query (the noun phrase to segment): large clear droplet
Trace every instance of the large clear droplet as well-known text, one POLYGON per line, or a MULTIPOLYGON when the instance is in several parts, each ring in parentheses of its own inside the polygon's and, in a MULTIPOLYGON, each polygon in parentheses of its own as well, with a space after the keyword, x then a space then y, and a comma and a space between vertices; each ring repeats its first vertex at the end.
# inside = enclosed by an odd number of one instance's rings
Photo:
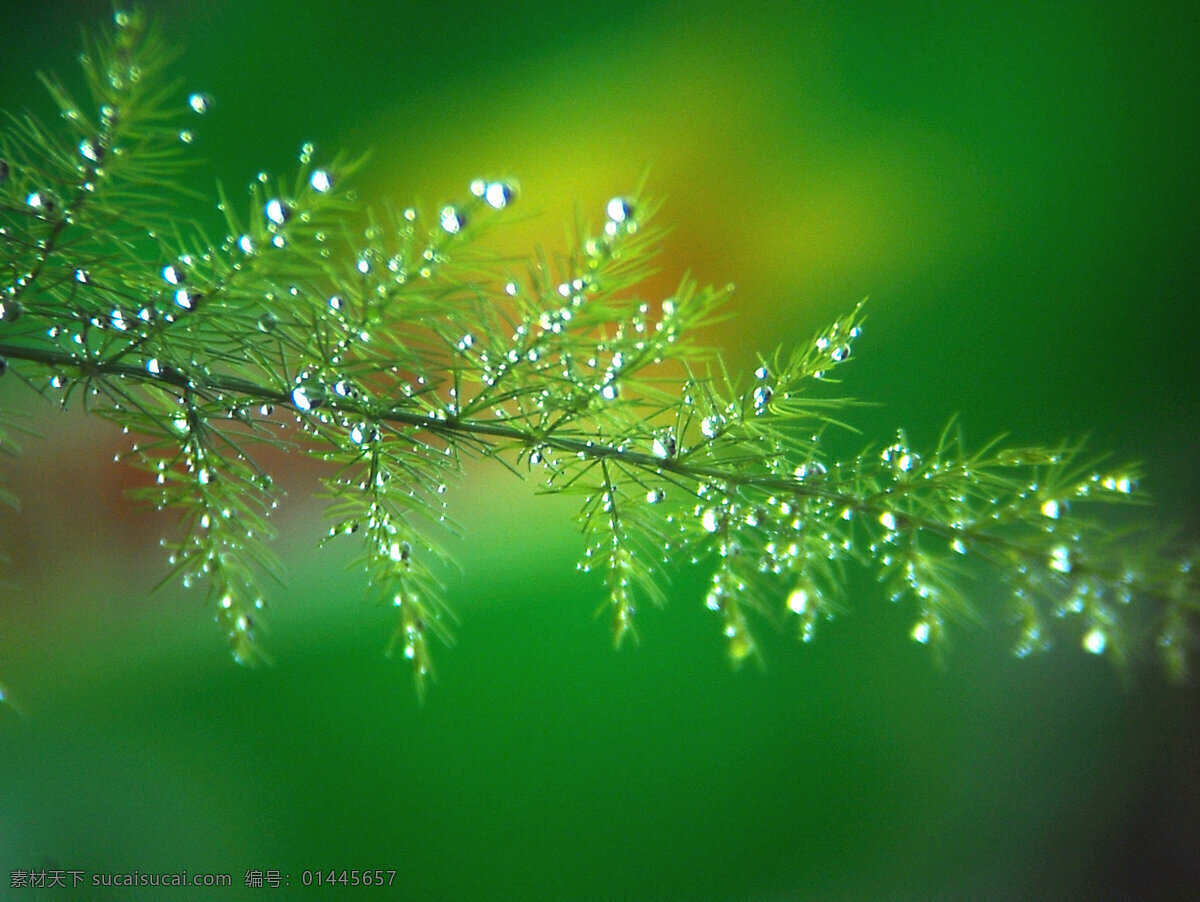
POLYGON ((1072 568, 1069 549, 1064 545, 1058 545, 1051 549, 1049 564, 1050 568, 1061 573, 1070 573, 1072 568))
POLYGON ((492 207, 496 209, 503 209, 511 203, 515 195, 515 190, 511 185, 505 182, 491 182, 484 188, 483 199, 492 207))
POLYGON ((1107 644, 1107 637, 1104 631, 1098 627, 1094 627, 1083 636, 1082 645, 1085 650, 1093 654, 1099 655, 1103 653, 1107 644))
POLYGON ((465 214, 457 207, 453 205, 447 205, 442 209, 439 220, 442 229, 449 234, 456 234, 465 228, 467 220, 465 214))
POLYGON ((192 111, 198 114, 202 115, 208 112, 211 108, 213 102, 211 96, 205 93, 199 92, 191 94, 188 99, 188 104, 192 111))
POLYGON ((299 410, 306 412, 319 408, 324 402, 324 396, 319 387, 308 385, 302 385, 294 389, 292 393, 292 400, 295 407, 299 410))
POLYGON ((265 214, 270 221, 278 226, 284 225, 290 218, 292 214, 291 207, 284 201, 278 198, 273 198, 266 203, 264 208, 265 214))
POLYGON ((311 174, 310 183, 314 190, 321 193, 329 192, 333 185, 333 178, 330 172, 325 169, 317 169, 311 174))
POLYGON ((611 199, 606 206, 606 213, 610 221, 614 223, 623 223, 633 218, 635 211, 635 207, 630 199, 619 196, 611 199))

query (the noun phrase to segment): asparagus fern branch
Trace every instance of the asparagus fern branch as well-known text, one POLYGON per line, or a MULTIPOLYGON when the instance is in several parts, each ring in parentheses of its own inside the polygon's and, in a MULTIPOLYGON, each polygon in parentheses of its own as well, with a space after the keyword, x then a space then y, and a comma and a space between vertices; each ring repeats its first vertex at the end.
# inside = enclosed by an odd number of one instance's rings
POLYGON ((319 166, 307 145, 291 181, 259 177, 244 212, 222 192, 219 205, 228 227, 215 243, 175 215, 176 185, 192 135, 179 118, 207 111, 210 100, 163 81, 171 53, 140 13, 118 13, 112 33, 91 41, 82 59, 90 100, 79 105, 56 80, 44 80, 63 116, 53 129, 28 116, 12 117, 0 140, 0 368, 65 405, 72 399, 136 436, 128 456, 151 474, 141 497, 180 514, 180 534, 168 547, 172 575, 206 583, 216 618, 239 661, 255 660, 263 576, 280 576, 269 548, 273 483, 254 455, 265 444, 309 455, 327 465, 329 540, 359 539, 366 578, 399 618, 391 648, 411 660, 419 690, 432 671, 430 639, 450 640, 450 615, 435 575, 443 555, 419 523, 445 523, 442 494, 468 458, 483 457, 537 478, 546 492, 579 494, 586 547, 580 568, 605 574, 614 644, 633 634, 638 603, 666 603, 668 562, 717 562, 705 603, 718 617, 734 664, 759 656, 754 621, 790 619, 803 642, 840 609, 847 565, 874 570, 889 597, 913 608, 912 638, 936 646, 956 618, 1009 621, 1018 656, 1044 650, 1062 635, 1119 661, 1155 644, 1172 676, 1184 675, 1200 606, 1200 584, 1189 556, 1143 533, 1114 532, 1097 516, 1106 506, 1143 502, 1132 468, 1101 468, 1075 447, 967 450, 954 423, 932 449, 919 453, 900 431, 888 446, 836 461, 825 452, 822 434, 849 412, 850 402, 819 392, 851 354, 865 317, 862 304, 796 349, 779 351, 745 381, 730 376, 714 353, 693 343, 697 329, 720 318, 727 292, 684 281, 670 298, 652 304, 637 293, 658 245, 653 203, 639 192, 609 202, 599 230, 581 224, 567 254, 515 262, 487 254, 482 238, 516 200, 512 182, 476 180, 465 199, 434 211, 365 209, 350 186, 362 161, 339 156, 319 166), (982 610, 971 586, 998 579, 1010 595, 1006 610, 982 610))

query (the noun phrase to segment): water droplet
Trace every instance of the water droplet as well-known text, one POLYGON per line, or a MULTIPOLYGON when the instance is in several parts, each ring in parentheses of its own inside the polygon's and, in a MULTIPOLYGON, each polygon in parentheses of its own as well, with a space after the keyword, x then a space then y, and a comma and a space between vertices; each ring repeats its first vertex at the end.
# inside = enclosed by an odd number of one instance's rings
POLYGON ((897 522, 893 513, 889 511, 886 511, 879 516, 879 521, 888 531, 895 531, 897 527, 897 522))
POLYGON ((720 526, 720 520, 716 510, 709 508, 704 510, 701 519, 701 525, 708 533, 715 533, 720 526))
POLYGON ((157 358, 151 358, 146 361, 145 367, 148 373, 152 375, 160 375, 162 371, 161 364, 157 358))
POLYGON ((76 281, 82 284, 90 284, 91 280, 89 273, 84 269, 76 269, 74 272, 74 277, 76 281))
POLYGON ((615 400, 619 395, 619 390, 615 383, 610 382, 603 385, 600 390, 600 394, 603 399, 609 401, 615 400))
POLYGON ((773 395, 772 390, 766 386, 759 386, 754 389, 753 396, 753 404, 756 412, 761 413, 768 405, 773 395))
POLYGON ((1046 517, 1052 519, 1059 519, 1060 515, 1065 507, 1065 503, 1061 504, 1057 501, 1052 499, 1043 503, 1041 507, 1041 513, 1046 517))
POLYGON ((795 468, 794 473, 796 479, 801 481, 826 475, 827 471, 825 466, 820 461, 812 460, 795 468))
POLYGON ((306 412, 319 408, 324 402, 324 396, 318 386, 301 386, 295 388, 292 393, 292 400, 294 405, 298 410, 306 412))
POLYGON ((457 207, 453 205, 447 205, 441 210, 439 221, 442 229, 449 234, 456 234, 466 227, 467 220, 465 214, 457 207))
POLYGON ((804 614, 808 608, 809 596, 807 591, 802 588, 796 588, 790 594, 787 601, 787 606, 789 610, 798 615, 804 614))
POLYGON ((289 220, 292 214, 292 209, 286 202, 278 198, 272 198, 264 206, 265 214, 268 219, 277 226, 282 226, 289 220))
POLYGON ((475 339, 470 333, 465 333, 456 344, 459 351, 464 351, 464 352, 472 347, 475 339))
POLYGON ((672 457, 676 454, 677 446, 676 441, 673 435, 667 433, 667 435, 654 438, 652 445, 652 452, 656 458, 667 459, 672 457))
POLYGON ((840 345, 832 350, 829 357, 835 362, 842 362, 850 355, 851 349, 849 345, 840 345))
POLYGON ((258 318, 257 325, 258 329, 265 333, 274 331, 278 324, 278 319, 272 312, 267 311, 258 318))
POLYGON ((341 311, 344 307, 344 301, 339 295, 332 295, 328 300, 328 305, 332 311, 341 311))
POLYGON ((952 549, 959 554, 965 554, 967 550, 965 543, 960 537, 955 537, 950 544, 952 549))
POLYGON ((333 178, 330 172, 325 169, 317 169, 311 174, 310 183, 313 189, 320 193, 328 192, 333 186, 333 178))
POLYGON ((83 139, 79 144, 78 149, 81 156, 93 162, 99 162, 100 158, 100 153, 99 149, 91 140, 83 139))
POLYGON ((273 404, 265 403, 260 406, 259 411, 262 416, 267 417, 272 416, 274 409, 273 404))
POLYGON ((1134 486, 1133 481, 1129 476, 1125 475, 1114 476, 1110 475, 1104 478, 1101 484, 1106 490, 1118 492, 1122 494, 1128 494, 1132 492, 1134 486))
POLYGON ((660 487, 649 490, 646 495, 646 501, 650 504, 654 504, 662 502, 665 498, 665 490, 660 487))
POLYGON ((200 115, 206 114, 211 109, 213 101, 210 95, 200 92, 194 92, 188 98, 188 104, 192 111, 200 115))
POLYGON ((911 638, 918 643, 925 644, 929 641, 931 634, 931 624, 926 620, 921 620, 914 625, 910 633, 911 638))
POLYGON ((254 242, 251 236, 247 234, 244 234, 239 237, 237 244, 242 253, 246 255, 252 255, 256 250, 254 242))
POLYGON ((1070 573, 1072 568, 1069 549, 1064 545, 1060 544, 1051 549, 1049 564, 1050 568, 1061 573, 1070 573))
POLYGON ((610 199, 606 206, 606 213, 609 220, 614 223, 624 223, 632 218, 635 212, 635 208, 632 202, 627 198, 619 196, 610 199))
POLYGON ((769 369, 765 365, 758 367, 753 374, 760 380, 766 380, 770 375, 769 369))
POLYGON ((1084 636, 1082 640, 1082 645, 1085 650, 1093 654, 1099 655, 1103 653, 1107 644, 1107 637, 1104 631, 1098 627, 1093 627, 1084 636))
POLYGON ((175 303, 180 307, 187 310, 192 310, 202 297, 199 293, 195 293, 185 289, 179 289, 174 296, 175 303))
POLYGON ((717 417, 711 416, 702 419, 700 425, 700 429, 703 435, 707 438, 712 438, 716 436, 719 430, 720 423, 717 417))
POLYGON ((487 184, 483 192, 482 197, 490 206, 496 209, 502 209, 508 206, 513 200, 515 196, 515 189, 509 183, 498 181, 487 184))
POLYGON ((175 285, 183 284, 186 280, 185 270, 180 265, 174 264, 169 264, 164 266, 161 272, 162 278, 170 284, 175 285))

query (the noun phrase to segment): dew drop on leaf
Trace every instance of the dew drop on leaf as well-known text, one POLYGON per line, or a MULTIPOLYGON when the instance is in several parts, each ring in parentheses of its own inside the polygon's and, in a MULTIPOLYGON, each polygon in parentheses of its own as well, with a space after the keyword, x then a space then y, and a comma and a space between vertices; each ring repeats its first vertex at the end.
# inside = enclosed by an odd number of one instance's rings
POLYGON ((292 214, 291 207, 284 201, 278 198, 272 198, 265 204, 264 209, 266 217, 273 223, 278 226, 284 225, 290 218, 292 214))
POLYGON ((458 234, 466 225, 466 217, 462 210, 453 205, 447 205, 441 211, 439 221, 442 229, 449 234, 458 234))
POLYGON ((311 174, 310 183, 313 189, 320 193, 328 192, 333 187, 333 178, 330 172, 325 169, 317 169, 311 174))
POLYGON ((623 223, 630 219, 634 216, 635 208, 631 201, 624 197, 619 196, 611 199, 606 206, 606 213, 610 221, 614 223, 623 223))
POLYGON ((1061 573, 1070 573, 1072 568, 1069 549, 1064 545, 1058 545, 1051 549, 1049 564, 1050 568, 1061 573))
POLYGON ((808 605, 808 592, 802 588, 797 588, 791 592, 786 603, 789 610, 798 615, 802 615, 806 612, 808 605))
POLYGON ((503 209, 513 202, 515 194, 514 188, 509 183, 498 181, 487 184, 483 191, 483 198, 488 205, 496 209, 503 209))
POLYGON ((317 409, 323 404, 324 398, 319 388, 311 386, 297 386, 292 393, 292 402, 297 409, 305 412, 317 409))
POLYGON ((1098 627, 1093 627, 1084 636, 1082 640, 1082 645, 1085 650, 1093 654, 1099 655, 1104 652, 1107 644, 1107 637, 1104 631, 1098 627))
POLYGON ((211 96, 205 93, 199 92, 195 92, 190 95, 188 99, 188 104, 192 111, 200 115, 207 113, 211 108, 213 102, 211 96))

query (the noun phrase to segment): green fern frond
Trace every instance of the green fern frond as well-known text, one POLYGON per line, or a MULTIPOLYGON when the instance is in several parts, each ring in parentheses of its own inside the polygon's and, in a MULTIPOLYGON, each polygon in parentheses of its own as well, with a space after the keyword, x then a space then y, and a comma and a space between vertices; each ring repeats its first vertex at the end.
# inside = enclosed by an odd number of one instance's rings
POLYGON ((1143 503, 1134 469, 1105 467, 1076 447, 968 450, 953 422, 930 451, 914 449, 902 431, 888 444, 839 461, 826 450, 825 429, 846 426, 857 401, 826 394, 863 331, 862 302, 805 343, 767 355, 753 376, 736 377, 694 335, 724 317, 729 288, 706 288, 685 277, 670 298, 652 302, 639 294, 661 240, 653 199, 638 191, 612 199, 599 229, 580 219, 566 253, 517 261, 489 253, 486 240, 518 198, 514 182, 475 180, 464 197, 432 211, 367 209, 351 187, 364 159, 342 156, 320 165, 308 144, 290 178, 258 177, 244 212, 217 190, 226 232, 214 241, 178 215, 180 174, 192 163, 184 118, 207 110, 205 94, 177 103, 178 87, 163 80, 172 54, 141 13, 120 13, 114 31, 89 41, 83 60, 90 100, 81 105, 53 78, 43 79, 63 117, 55 127, 14 116, 0 136, 0 367, 64 405, 74 400, 135 436, 128 456, 152 478, 137 494, 152 506, 178 512, 179 534, 167 544, 169 577, 206 582, 217 621, 239 662, 258 660, 264 580, 281 576, 270 546, 274 483, 255 457, 263 445, 310 456, 327 468, 328 541, 362 541, 358 565, 382 602, 396 608, 397 628, 388 650, 410 660, 420 693, 433 673, 431 642, 450 642, 452 617, 437 576, 446 558, 425 528, 448 526, 442 497, 469 457, 494 459, 518 474, 535 474, 544 492, 579 495, 586 549, 579 568, 604 573, 614 645, 633 635, 639 603, 666 604, 671 563, 715 565, 705 602, 718 617, 732 663, 761 658, 755 623, 792 624, 803 642, 848 605, 841 591, 850 565, 873 571, 887 596, 912 608, 912 638, 938 648, 953 624, 966 619, 1011 626, 1018 656, 1043 650, 1064 637, 1123 663, 1156 646, 1172 678, 1185 675, 1200 611, 1200 584, 1189 554, 1145 531, 1113 531, 1102 514, 1114 505, 1143 503), (1009 610, 987 612, 975 601, 980 580, 998 581, 1010 594, 1009 610))

